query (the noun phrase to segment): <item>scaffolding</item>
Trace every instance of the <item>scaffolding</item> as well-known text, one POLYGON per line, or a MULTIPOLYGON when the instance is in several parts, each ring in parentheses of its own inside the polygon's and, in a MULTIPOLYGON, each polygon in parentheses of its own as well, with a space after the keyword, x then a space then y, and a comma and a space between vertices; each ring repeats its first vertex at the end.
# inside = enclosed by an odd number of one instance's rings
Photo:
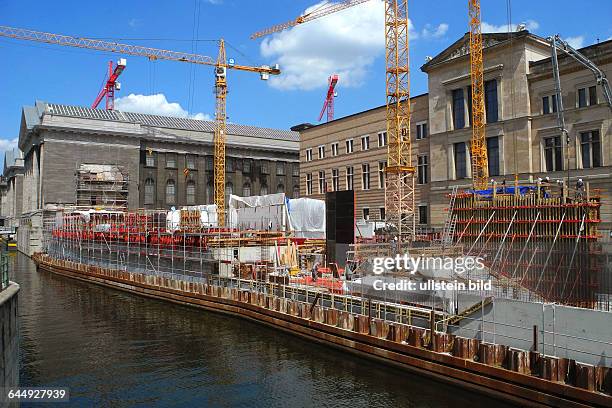
POLYGON ((452 215, 456 221, 455 242, 464 246, 464 255, 484 257, 489 277, 495 280, 497 296, 530 301, 549 302, 580 307, 610 310, 612 297, 612 281, 602 266, 598 227, 600 220, 600 191, 587 189, 573 190, 562 184, 538 183, 534 185, 525 185, 510 187, 494 185, 491 190, 454 193, 452 215))
POLYGON ((76 205, 86 208, 98 208, 127 209, 128 201, 129 176, 126 170, 121 166, 113 165, 81 164, 76 171, 76 205))

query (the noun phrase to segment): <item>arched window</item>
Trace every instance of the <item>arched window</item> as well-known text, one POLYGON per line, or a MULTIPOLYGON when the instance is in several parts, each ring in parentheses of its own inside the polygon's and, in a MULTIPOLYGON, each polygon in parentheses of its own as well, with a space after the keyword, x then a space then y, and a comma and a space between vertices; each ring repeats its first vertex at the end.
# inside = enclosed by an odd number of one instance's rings
POLYGON ((295 185, 293 188, 293 193, 292 198, 299 198, 300 192, 300 190, 299 185, 295 185))
POLYGON ((243 196, 246 197, 251 196, 251 184, 247 182, 248 183, 244 183, 243 188, 243 196))
POLYGON ((285 189, 283 184, 281 182, 280 184, 278 184, 276 193, 284 193, 285 189))
POLYGON ((144 187, 144 204, 147 205, 153 205, 155 201, 155 182, 152 178, 148 178, 145 180, 144 187))
POLYGON ((175 204, 176 198, 176 185, 174 180, 171 179, 167 181, 166 186, 166 203, 169 204, 175 204))
POLYGON ((263 184, 260 189, 260 195, 267 195, 268 193, 268 189, 267 185, 263 184))
POLYGON ((186 187, 186 201, 187 205, 195 205, 196 199, 196 186, 195 181, 191 180, 187 182, 186 187))

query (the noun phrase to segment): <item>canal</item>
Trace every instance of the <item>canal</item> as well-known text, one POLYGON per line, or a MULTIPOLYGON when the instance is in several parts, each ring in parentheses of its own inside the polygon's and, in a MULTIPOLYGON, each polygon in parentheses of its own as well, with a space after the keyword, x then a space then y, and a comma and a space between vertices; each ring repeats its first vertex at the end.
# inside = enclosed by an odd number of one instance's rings
POLYGON ((506 406, 498 401, 458 388, 443 384, 289 335, 259 324, 224 315, 150 299, 43 272, 37 272, 31 259, 16 253, 11 259, 11 279, 20 284, 19 303, 20 327, 20 386, 69 387, 72 406, 93 406, 278 407, 453 407, 506 406))

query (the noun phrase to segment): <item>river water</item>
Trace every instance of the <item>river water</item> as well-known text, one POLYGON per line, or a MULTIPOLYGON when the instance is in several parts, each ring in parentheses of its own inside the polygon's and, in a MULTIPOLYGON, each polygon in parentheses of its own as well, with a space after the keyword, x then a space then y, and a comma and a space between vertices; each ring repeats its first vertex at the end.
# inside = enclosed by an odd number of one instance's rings
POLYGON ((11 279, 20 284, 19 302, 20 334, 20 386, 66 387, 70 389, 70 406, 95 406, 276 407, 454 407, 505 406, 498 401, 458 388, 443 384, 305 340, 259 324, 224 315, 146 298, 45 272, 37 272, 31 259, 16 253, 11 262, 11 279))

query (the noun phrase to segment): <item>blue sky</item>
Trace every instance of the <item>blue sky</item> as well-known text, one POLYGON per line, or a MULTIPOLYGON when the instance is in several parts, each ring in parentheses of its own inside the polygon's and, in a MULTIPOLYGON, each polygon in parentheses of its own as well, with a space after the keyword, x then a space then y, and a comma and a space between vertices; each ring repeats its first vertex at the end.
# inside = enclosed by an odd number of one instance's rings
MULTIPOLYGON (((381 0, 374 0, 261 41, 249 40, 250 34, 259 29, 294 18, 319 2, 310 0, 201 0, 100 2, 96 1, 0 1, 0 24, 78 36, 119 39, 123 42, 217 56, 216 44, 209 40, 224 37, 228 43, 228 55, 241 64, 254 65, 280 62, 283 76, 267 83, 261 81, 255 73, 229 72, 228 117, 232 122, 285 129, 302 122, 315 122, 323 103, 327 77, 334 72, 340 73, 336 118, 384 104, 384 44, 381 0)), ((36 99, 57 103, 90 106, 100 88, 110 59, 116 60, 119 55, 0 38, 0 151, 12 145, 19 132, 21 106, 33 104, 36 99)), ((118 101, 119 107, 169 114, 205 117, 214 115, 213 77, 211 68, 175 62, 150 62, 144 58, 125 56, 129 63, 121 77, 122 89, 116 96, 126 98, 118 101)), ((558 33, 578 46, 612 38, 612 2, 608 0, 544 0, 540 1, 512 0, 512 24, 525 22, 533 33, 543 36, 558 33)), ((412 30, 411 49, 411 92, 416 95, 427 91, 427 78, 419 69, 427 56, 435 56, 467 31, 467 2, 463 0, 409 1, 412 30)), ((505 30, 508 19, 505 0, 482 0, 482 17, 485 31, 505 30)))

